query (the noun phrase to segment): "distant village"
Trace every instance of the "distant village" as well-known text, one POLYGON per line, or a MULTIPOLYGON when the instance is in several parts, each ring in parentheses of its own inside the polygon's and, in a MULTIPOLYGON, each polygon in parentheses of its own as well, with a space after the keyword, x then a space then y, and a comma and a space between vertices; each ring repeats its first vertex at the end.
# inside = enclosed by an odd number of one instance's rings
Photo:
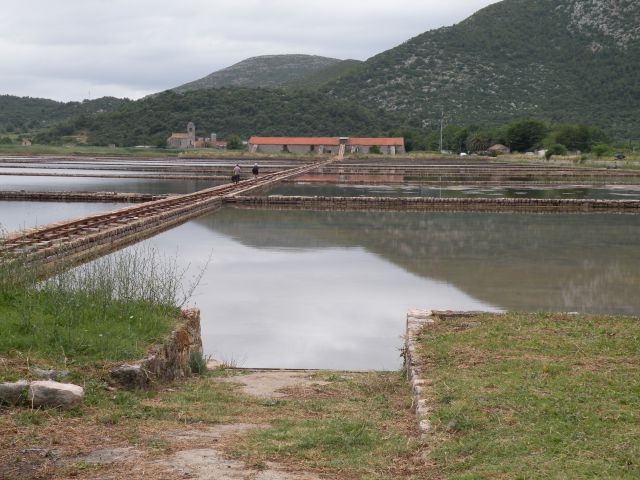
POLYGON ((195 124, 193 122, 189 122, 187 126, 187 133, 173 133, 167 140, 167 148, 174 149, 208 148, 216 148, 223 149, 227 148, 227 142, 218 140, 217 136, 214 132, 208 137, 197 137, 195 124))
MULTIPOLYGON (((248 148, 250 152, 279 153, 312 153, 325 154, 338 153, 343 145, 345 153, 380 153, 389 155, 401 154, 405 153, 404 137, 381 137, 369 138, 347 137, 266 137, 252 136, 248 142, 248 148)), ((186 133, 173 133, 167 140, 167 148, 174 149, 213 148, 226 149, 227 142, 218 140, 214 132, 208 137, 197 137, 195 124, 189 121, 186 133)))

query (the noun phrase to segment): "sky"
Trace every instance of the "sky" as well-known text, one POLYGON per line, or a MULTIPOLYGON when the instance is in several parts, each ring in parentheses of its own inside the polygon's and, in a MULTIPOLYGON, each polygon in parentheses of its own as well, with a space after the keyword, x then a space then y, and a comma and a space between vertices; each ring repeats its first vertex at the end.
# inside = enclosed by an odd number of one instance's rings
POLYGON ((64 101, 110 96, 136 98, 181 85, 253 56, 276 54, 308 54, 364 60, 428 30, 456 23, 497 0, 305 0, 24 0, 18 1, 2 0, 0 19, 0 94, 49 98, 64 101))

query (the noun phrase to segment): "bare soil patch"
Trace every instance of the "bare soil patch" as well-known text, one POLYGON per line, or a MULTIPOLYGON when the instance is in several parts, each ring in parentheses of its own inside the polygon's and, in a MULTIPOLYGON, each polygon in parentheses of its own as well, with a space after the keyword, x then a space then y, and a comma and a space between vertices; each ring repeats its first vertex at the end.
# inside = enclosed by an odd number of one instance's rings
POLYGON ((264 398, 283 398, 289 396, 294 388, 298 391, 308 389, 312 390, 314 386, 326 385, 328 382, 318 380, 313 378, 312 374, 303 372, 281 371, 261 371, 245 375, 234 376, 221 379, 221 381, 236 383, 242 385, 241 390, 246 394, 264 398))

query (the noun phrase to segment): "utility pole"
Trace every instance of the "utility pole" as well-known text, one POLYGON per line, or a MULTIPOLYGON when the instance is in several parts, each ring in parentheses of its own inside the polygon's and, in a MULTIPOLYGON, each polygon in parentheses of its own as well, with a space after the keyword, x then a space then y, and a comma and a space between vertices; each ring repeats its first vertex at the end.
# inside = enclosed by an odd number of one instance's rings
POLYGON ((442 110, 440 126, 440 153, 442 153, 443 149, 443 134, 444 114, 444 110, 442 110))

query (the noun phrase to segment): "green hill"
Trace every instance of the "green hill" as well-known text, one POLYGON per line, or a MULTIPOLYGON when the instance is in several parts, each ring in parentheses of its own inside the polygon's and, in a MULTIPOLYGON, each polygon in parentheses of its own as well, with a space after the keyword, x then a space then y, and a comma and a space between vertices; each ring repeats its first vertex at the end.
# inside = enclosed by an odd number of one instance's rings
POLYGON ((311 76, 315 72, 321 71, 328 67, 341 63, 341 60, 319 56, 303 55, 270 55, 250 58, 231 66, 215 72, 203 78, 172 89, 177 92, 183 93, 189 91, 230 86, 276 88, 282 87, 291 82, 311 76))
POLYGON ((640 137, 640 44, 640 3, 636 0, 504 0, 480 11, 457 25, 427 32, 372 58, 351 73, 340 78, 325 88, 331 95, 405 114, 415 126, 433 127, 438 124, 443 109, 449 123, 496 126, 518 118, 533 117, 555 122, 579 122, 601 126, 618 137, 640 137))
POLYGON ((304 77, 295 79, 287 83, 286 87, 306 89, 318 89, 330 82, 337 80, 343 76, 353 71, 364 63, 357 60, 348 59, 328 66, 320 70, 314 71, 304 77))
POLYGON ((252 135, 274 136, 287 135, 298 135, 302 136, 321 135, 335 136, 344 134, 367 136, 382 135, 397 124, 392 116, 381 111, 374 111, 349 101, 341 101, 318 92, 298 91, 293 92, 273 89, 253 89, 237 87, 200 90, 181 94, 170 91, 123 105, 118 111, 96 115, 83 115, 73 120, 61 124, 35 138, 38 143, 60 143, 64 136, 87 134, 89 144, 104 145, 114 143, 119 146, 150 145, 163 146, 171 132, 184 132, 188 121, 195 122, 198 134, 203 136, 214 131, 221 137, 237 134, 246 138, 252 135))
POLYGON ((90 114, 114 111, 130 101, 111 97, 105 97, 94 100, 86 100, 82 102, 59 102, 47 99, 6 95, 0 95, 0 130, 31 130, 49 127, 55 124, 75 117, 82 114, 90 114))

